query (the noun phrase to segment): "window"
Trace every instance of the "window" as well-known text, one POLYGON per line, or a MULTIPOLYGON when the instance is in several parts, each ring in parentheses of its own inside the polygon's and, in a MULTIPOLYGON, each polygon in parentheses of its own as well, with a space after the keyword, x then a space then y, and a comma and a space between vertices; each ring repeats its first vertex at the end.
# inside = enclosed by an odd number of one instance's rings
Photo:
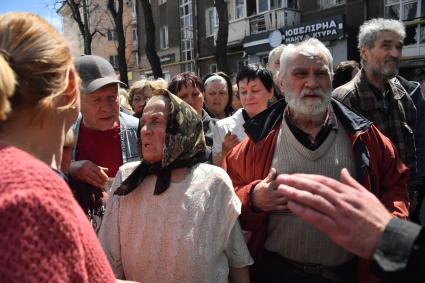
POLYGON ((209 73, 213 73, 217 72, 217 64, 213 63, 215 64, 210 64, 209 67, 209 73))
POLYGON ((344 0, 320 0, 319 4, 321 9, 326 9, 331 8, 335 6, 345 4, 346 1, 344 0))
POLYGON ((135 52, 134 55, 134 65, 135 67, 139 67, 139 57, 138 52, 135 52))
POLYGON ((211 36, 213 35, 215 30, 217 29, 219 25, 219 21, 217 12, 215 7, 212 7, 206 10, 206 21, 207 19, 206 28, 206 34, 207 36, 211 36))
POLYGON ((419 43, 421 44, 425 44, 425 24, 421 24, 420 27, 420 39, 419 43))
POLYGON ((194 71, 194 66, 193 62, 187 62, 193 60, 193 48, 194 44, 193 41, 194 35, 193 37, 194 30, 193 32, 192 15, 192 0, 179 0, 180 22, 181 46, 181 56, 180 61, 185 63, 181 64, 181 72, 190 71, 194 71))
POLYGON ((268 64, 268 55, 264 55, 266 56, 260 56, 260 61, 262 65, 262 66, 266 67, 268 64))
POLYGON ((182 67, 182 72, 193 72, 195 71, 194 64, 192 63, 185 63, 187 64, 183 64, 182 67))
POLYGON ((108 41, 113 41, 117 40, 116 33, 116 31, 114 30, 108 29, 107 31, 107 35, 108 41))
MULTIPOLYGON (((425 0, 421 0, 420 5, 421 6, 420 11, 420 17, 425 17, 425 0)), ((419 11, 419 8, 418 9, 419 11)))
POLYGON ((167 49, 168 47, 168 27, 166 26, 162 26, 160 29, 160 48, 163 49, 167 49))
POLYGON ((269 0, 257 0, 257 9, 258 13, 260 13, 265 12, 269 10, 269 0))
POLYGON ((118 63, 118 56, 116 55, 111 55, 110 57, 109 55, 109 60, 111 64, 114 68, 118 68, 119 64, 118 63))
POLYGON ((133 41, 137 42, 138 41, 137 30, 135 29, 132 30, 132 35, 133 41))
POLYGON ((270 0, 270 8, 271 10, 281 8, 283 7, 282 2, 284 1, 280 0, 270 0))
POLYGON ((145 72, 145 78, 148 80, 154 80, 155 79, 153 75, 152 71, 147 71, 149 72, 145 72))
POLYGON ((406 36, 404 42, 405 45, 416 45, 418 41, 417 35, 417 25, 407 25, 405 31, 406 29, 406 36))
MULTIPOLYGON (((422 11, 425 11, 425 0, 416 1, 418 0, 385 0, 384 16, 388 18, 405 21, 411 21, 417 18, 422 16, 422 11)), ((405 45, 412 45, 423 44, 425 35, 424 34, 423 26, 416 24, 409 24, 409 22, 406 26, 406 36, 404 42, 405 45)))
POLYGON ((421 11, 425 8, 425 1, 409 0, 385 0, 384 17, 388 18, 406 21, 412 20, 422 15, 421 11))
POLYGON ((137 14, 136 3, 137 0, 131 0, 132 12, 132 17, 135 18, 137 14))
POLYGON ((245 17, 245 0, 236 0, 235 7, 235 17, 236 19, 245 17))
MULTIPOLYGON (((261 13, 276 9, 287 8, 298 9, 298 1, 296 0, 257 0, 256 3, 256 9, 257 13, 261 13)), ((236 7, 238 7, 238 5, 242 5, 243 9, 245 10, 244 4, 244 0, 236 0, 236 7)), ((344 2, 345 4, 345 0, 319 0, 320 2, 325 1, 330 2, 328 1, 335 2, 344 2)), ((249 7, 250 3, 252 2, 247 2, 248 8, 248 10, 252 10, 249 7)), ((253 14, 251 12, 247 14, 249 15, 253 14)), ((236 15, 238 14, 236 11, 236 15)), ((255 6, 255 1, 254 4, 255 6)))
POLYGON ((410 20, 416 18, 417 10, 417 3, 415 2, 411 3, 410 3, 403 5, 403 20, 410 20))
POLYGON ((171 76, 169 71, 164 71, 163 74, 163 79, 168 82, 172 81, 171 80, 171 76))
POLYGON ((298 1, 296 0, 287 0, 286 3, 286 5, 287 3, 286 8, 297 9, 298 9, 298 1))
POLYGON ((191 27, 192 25, 192 17, 191 4, 189 1, 188 3, 184 3, 184 4, 180 6, 180 25, 183 27, 191 27))

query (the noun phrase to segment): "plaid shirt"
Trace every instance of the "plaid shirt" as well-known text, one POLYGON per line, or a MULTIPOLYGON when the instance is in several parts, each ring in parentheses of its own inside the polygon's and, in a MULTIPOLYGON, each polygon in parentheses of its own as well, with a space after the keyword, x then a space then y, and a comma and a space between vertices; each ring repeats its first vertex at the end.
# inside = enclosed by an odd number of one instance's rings
POLYGON ((353 80, 333 91, 333 96, 337 99, 364 116, 375 124, 378 129, 392 141, 402 161, 407 165, 410 170, 410 175, 408 183, 408 190, 412 191, 416 190, 416 154, 414 136, 414 132, 416 121, 416 108, 411 98, 395 77, 386 83, 384 94, 374 92, 366 77, 363 69, 353 80))

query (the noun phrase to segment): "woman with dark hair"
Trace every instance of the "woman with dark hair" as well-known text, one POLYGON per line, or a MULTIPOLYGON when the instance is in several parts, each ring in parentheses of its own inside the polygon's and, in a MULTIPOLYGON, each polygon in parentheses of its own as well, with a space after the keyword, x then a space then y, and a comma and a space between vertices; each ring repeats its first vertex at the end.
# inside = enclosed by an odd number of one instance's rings
POLYGON ((230 116, 233 114, 232 101, 233 93, 231 80, 225 73, 221 72, 211 73, 204 77, 204 86, 205 90, 204 95, 205 98, 204 103, 204 108, 212 118, 222 119, 230 116))
POLYGON ((246 120, 253 117, 267 108, 269 101, 273 98, 274 89, 273 76, 271 72, 262 66, 251 64, 242 68, 237 75, 236 79, 239 90, 239 97, 243 108, 240 109, 231 116, 217 122, 213 132, 213 164, 221 166, 224 157, 233 147, 247 137, 243 126, 246 120))
POLYGON ((172 79, 168 87, 168 90, 193 107, 198 114, 202 121, 204 133, 206 141, 206 151, 207 161, 212 164, 212 155, 213 135, 212 131, 215 125, 216 119, 211 118, 207 112, 203 107, 204 101, 204 85, 201 79, 192 72, 184 72, 175 75, 172 79))
POLYGON ((248 251, 237 219, 240 213, 240 202, 234 191, 231 181, 226 172, 218 167, 203 163, 205 159, 205 141, 200 117, 188 104, 166 90, 159 90, 153 92, 144 109, 140 122, 140 144, 141 162, 127 163, 120 168, 112 186, 112 194, 108 201, 105 215, 99 234, 100 240, 116 276, 121 279, 135 280, 141 282, 227 282, 230 268, 230 275, 232 282, 249 282, 248 266, 253 263, 248 251))

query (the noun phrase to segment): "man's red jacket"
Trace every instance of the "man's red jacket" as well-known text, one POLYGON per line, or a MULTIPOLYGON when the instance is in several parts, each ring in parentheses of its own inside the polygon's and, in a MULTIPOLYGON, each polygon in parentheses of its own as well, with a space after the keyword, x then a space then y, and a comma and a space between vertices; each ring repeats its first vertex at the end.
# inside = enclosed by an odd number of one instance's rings
MULTIPOLYGON (((280 126, 283 116, 285 104, 284 100, 280 100, 266 110, 247 122, 244 126, 249 137, 239 144, 228 153, 224 159, 223 166, 231 178, 236 192, 242 203, 242 212, 240 218, 242 229, 252 233, 247 245, 257 264, 260 259, 266 237, 269 213, 255 211, 251 206, 249 196, 255 186, 268 175, 280 126)), ((344 127, 352 142, 352 153, 356 168, 356 178, 361 184, 374 193, 394 216, 401 218, 408 218, 408 213, 407 203, 408 199, 407 190, 408 168, 401 162, 393 145, 388 138, 381 133, 370 121, 359 115, 338 101, 332 99, 333 110, 338 120, 344 127)), ((363 261, 359 266, 359 282, 377 282, 368 273, 369 264, 363 261)))

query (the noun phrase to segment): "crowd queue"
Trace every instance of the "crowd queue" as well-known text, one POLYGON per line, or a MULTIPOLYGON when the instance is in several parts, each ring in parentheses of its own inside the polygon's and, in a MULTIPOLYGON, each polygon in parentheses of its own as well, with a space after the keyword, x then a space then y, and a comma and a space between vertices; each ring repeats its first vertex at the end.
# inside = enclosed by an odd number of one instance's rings
POLYGON ((136 81, 127 92, 108 61, 94 54, 72 58, 68 45, 59 33, 41 18, 31 14, 9 13, 0 17, 0 282, 114 282, 123 280, 141 282, 285 282, 307 283, 420 282, 425 281, 425 228, 419 226, 425 212, 421 207, 425 191, 425 102, 420 82, 409 81, 397 74, 405 33, 404 25, 396 20, 372 19, 361 25, 358 38, 361 61, 334 62, 331 53, 323 43, 313 38, 299 43, 279 46, 269 53, 269 66, 246 65, 233 78, 222 72, 212 73, 202 79, 192 72, 177 73, 168 83, 162 79, 136 81))

